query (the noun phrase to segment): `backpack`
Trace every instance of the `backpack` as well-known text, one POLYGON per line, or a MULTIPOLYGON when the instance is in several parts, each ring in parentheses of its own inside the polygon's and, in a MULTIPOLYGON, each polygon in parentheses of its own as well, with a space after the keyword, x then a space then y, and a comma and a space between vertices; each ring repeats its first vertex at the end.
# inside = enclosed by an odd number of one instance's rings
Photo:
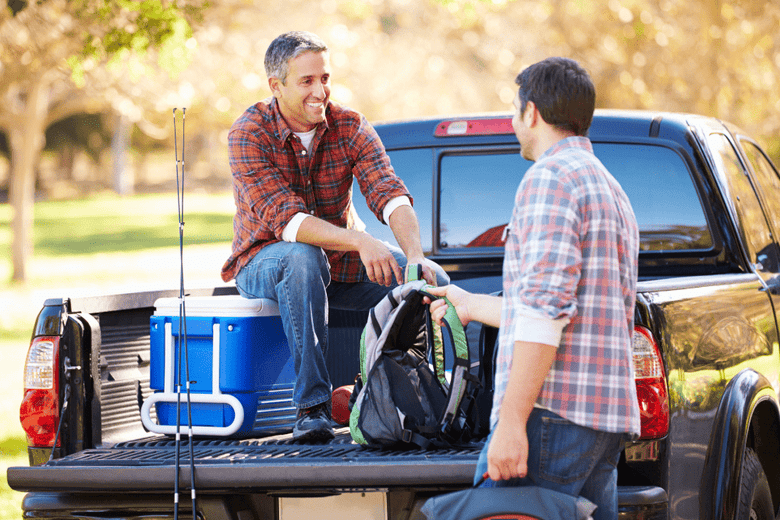
POLYGON ((433 497, 427 500, 421 510, 427 520, 589 520, 596 506, 585 498, 572 496, 550 489, 533 486, 519 487, 477 487, 433 497))
POLYGON ((427 284, 422 280, 414 280, 394 288, 371 310, 360 340, 360 374, 356 380, 350 417, 350 433, 355 442, 368 447, 449 446, 469 442, 474 436, 479 422, 474 397, 479 384, 478 378, 472 375, 468 344, 464 330, 451 304, 441 327, 432 321, 428 306, 422 300, 427 295, 432 301, 438 298, 426 293, 427 284), (445 372, 445 348, 448 344, 453 358, 451 375, 445 372))

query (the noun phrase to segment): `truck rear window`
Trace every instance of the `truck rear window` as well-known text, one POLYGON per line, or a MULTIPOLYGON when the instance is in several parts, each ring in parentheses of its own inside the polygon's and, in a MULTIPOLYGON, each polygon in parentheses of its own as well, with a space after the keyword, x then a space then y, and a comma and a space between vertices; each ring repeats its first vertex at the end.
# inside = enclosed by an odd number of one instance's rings
MULTIPOLYGON (((668 148, 643 144, 593 143, 596 154, 620 183, 630 198, 640 227, 641 251, 699 250, 712 248, 712 241, 703 210, 686 163, 676 152, 668 148)), ((440 162, 440 180, 441 192, 439 249, 502 247, 504 240, 503 230, 510 219, 515 193, 522 177, 531 164, 514 151, 476 154, 451 153, 443 155, 440 162)))

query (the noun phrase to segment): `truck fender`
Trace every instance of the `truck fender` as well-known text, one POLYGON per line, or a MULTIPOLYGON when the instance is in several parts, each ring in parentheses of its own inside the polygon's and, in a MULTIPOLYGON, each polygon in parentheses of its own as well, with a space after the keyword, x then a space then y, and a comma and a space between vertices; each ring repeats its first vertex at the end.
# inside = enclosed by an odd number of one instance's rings
POLYGON ((767 378, 752 369, 744 369, 727 384, 717 410, 703 468, 699 497, 700 519, 722 520, 735 518, 739 497, 741 475, 745 450, 749 441, 752 447, 756 448, 770 484, 774 504, 778 504, 779 473, 766 464, 767 456, 777 460, 778 455, 777 438, 780 413, 775 392, 767 378))

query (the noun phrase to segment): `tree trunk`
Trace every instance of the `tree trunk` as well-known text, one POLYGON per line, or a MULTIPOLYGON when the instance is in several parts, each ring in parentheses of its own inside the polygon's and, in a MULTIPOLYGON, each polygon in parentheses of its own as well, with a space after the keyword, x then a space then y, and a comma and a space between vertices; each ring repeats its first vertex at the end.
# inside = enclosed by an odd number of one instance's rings
POLYGON ((129 147, 130 139, 130 122, 127 116, 119 114, 116 118, 115 128, 111 147, 113 156, 113 178, 114 188, 117 194, 121 196, 129 196, 134 194, 135 181, 134 172, 127 166, 127 151, 129 147))
POLYGON ((11 280, 23 283, 27 277, 27 266, 33 251, 33 213, 35 189, 35 169, 44 145, 46 108, 48 89, 41 85, 35 85, 28 91, 23 110, 19 114, 18 125, 14 125, 10 131, 10 139, 11 162, 9 196, 13 214, 11 223, 12 239, 11 251, 13 271, 11 280))

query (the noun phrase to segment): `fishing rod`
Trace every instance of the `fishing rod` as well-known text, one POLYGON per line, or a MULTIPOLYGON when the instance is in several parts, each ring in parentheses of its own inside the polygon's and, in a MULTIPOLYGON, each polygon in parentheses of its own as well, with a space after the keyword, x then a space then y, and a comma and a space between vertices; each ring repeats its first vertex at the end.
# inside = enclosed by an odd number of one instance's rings
POLYGON ((177 398, 175 452, 174 509, 174 519, 178 520, 179 502, 180 447, 181 441, 181 384, 182 360, 181 351, 184 351, 184 366, 186 386, 187 420, 191 484, 192 516, 197 519, 195 476, 191 399, 191 387, 187 341, 186 307, 185 302, 183 246, 184 212, 185 129, 186 119, 186 108, 182 108, 182 149, 181 158, 179 158, 177 141, 178 137, 176 129, 176 107, 173 112, 174 145, 176 168, 177 201, 179 229, 180 267, 179 320, 179 335, 180 345, 176 379, 177 383, 177 398), (181 165, 181 180, 178 172, 181 165))

